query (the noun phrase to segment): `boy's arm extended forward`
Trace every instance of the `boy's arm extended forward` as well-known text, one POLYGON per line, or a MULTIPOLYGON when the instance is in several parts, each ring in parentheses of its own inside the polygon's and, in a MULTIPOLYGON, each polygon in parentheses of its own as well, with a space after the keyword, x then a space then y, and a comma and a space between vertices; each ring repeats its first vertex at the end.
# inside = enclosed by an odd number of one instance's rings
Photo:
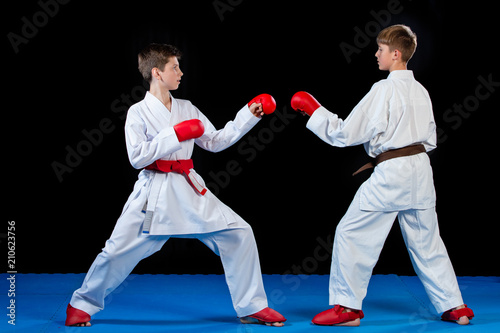
MULTIPOLYGON (((377 135, 384 131, 387 125, 386 106, 386 96, 374 85, 368 94, 362 99, 345 120, 339 118, 337 114, 331 112, 319 104, 312 103, 316 109, 314 110, 307 110, 295 109, 311 115, 306 127, 328 144, 339 147, 353 146, 365 143, 369 141, 377 135)), ((303 99, 314 98, 308 94, 302 96, 303 99)), ((309 103, 305 102, 306 108, 309 103)))
POLYGON ((196 144, 207 151, 215 152, 219 152, 231 146, 247 133, 252 128, 258 123, 259 119, 250 112, 249 107, 245 105, 236 115, 235 119, 228 122, 226 124, 222 129, 217 130, 211 122, 200 112, 200 119, 204 124, 206 129, 204 135, 195 140, 196 144))
POLYGON ((273 97, 268 94, 261 94, 254 98, 237 113, 235 119, 226 123, 223 129, 217 130, 208 119, 199 111, 199 118, 204 124, 206 129, 204 135, 196 140, 196 144, 206 150, 213 152, 219 152, 231 146, 245 135, 249 130, 255 126, 264 114, 270 114, 274 112, 276 108, 276 103, 273 97))

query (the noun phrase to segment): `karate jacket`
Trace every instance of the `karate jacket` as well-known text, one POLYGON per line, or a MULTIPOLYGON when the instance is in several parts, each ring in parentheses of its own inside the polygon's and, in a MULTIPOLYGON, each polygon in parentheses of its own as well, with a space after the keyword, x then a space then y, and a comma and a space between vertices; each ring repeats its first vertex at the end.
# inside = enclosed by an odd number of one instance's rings
MULTIPOLYGON (((153 95, 148 92, 143 100, 131 106, 128 112, 125 127, 126 146, 129 159, 133 167, 141 171, 122 213, 122 218, 144 218, 146 209, 154 209, 149 235, 179 235, 205 233, 226 229, 228 225, 242 219, 236 213, 224 204, 208 190, 205 195, 198 194, 183 174, 173 172, 163 173, 142 169, 158 159, 173 161, 191 158, 195 143, 203 149, 213 152, 218 152, 232 145, 248 132, 260 120, 250 112, 246 105, 237 113, 235 119, 227 123, 224 128, 217 130, 209 120, 190 101, 172 98, 171 112, 153 95), (188 119, 199 119, 205 127, 205 133, 199 138, 179 142, 173 126, 188 119), (158 190, 153 207, 151 207, 152 186, 158 190)), ((206 186, 202 178, 193 168, 190 172, 201 185, 206 186)))
MULTIPOLYGON (((363 144, 368 155, 374 157, 386 151, 422 143, 428 152, 436 148, 436 129, 430 97, 427 91, 414 77, 412 71, 406 70, 391 71, 387 78, 374 84, 371 89, 355 107, 344 121, 336 115, 321 107, 315 111, 307 123, 307 127, 325 142, 334 146, 343 147, 363 144)), ((427 209, 435 206, 435 193, 431 166, 427 154, 419 154, 413 156, 391 159, 377 165, 369 179, 360 186, 360 209, 370 211, 400 211, 410 209, 427 209)))

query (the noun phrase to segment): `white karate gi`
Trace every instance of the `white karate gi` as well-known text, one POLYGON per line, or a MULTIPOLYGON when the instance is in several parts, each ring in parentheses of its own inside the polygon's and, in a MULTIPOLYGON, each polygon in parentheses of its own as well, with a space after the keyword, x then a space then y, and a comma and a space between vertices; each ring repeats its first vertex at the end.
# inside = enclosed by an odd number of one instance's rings
MULTIPOLYGON (((370 178, 360 186, 348 210, 336 228, 332 258, 330 285, 330 305, 338 304, 355 309, 361 309, 373 268, 378 260, 382 247, 394 221, 397 216, 414 269, 422 282, 431 301, 439 313, 463 304, 455 274, 445 247, 439 235, 437 216, 435 210, 435 194, 431 165, 426 153, 391 159, 376 166, 370 178)), ((367 153, 373 158, 386 151, 422 143, 428 152, 436 147, 436 130, 430 98, 424 87, 414 79, 412 71, 399 70, 391 72, 387 79, 375 83, 367 95, 362 99, 344 121, 321 106, 310 118, 306 126, 324 141, 334 146, 343 147, 363 144, 367 153)))
MULTIPOLYGON (((258 253, 252 229, 244 220, 212 194, 209 189, 204 196, 196 192, 184 174, 142 170, 117 222, 113 232, 102 251, 97 257, 89 270, 81 288, 75 291, 69 304, 92 315, 103 309, 105 297, 123 282, 140 260, 158 251, 170 237, 196 238, 204 243, 221 258, 234 307, 239 317, 250 315, 267 307, 267 299, 263 286, 258 253), (150 234, 142 234, 145 215, 143 209, 151 198, 151 189, 155 182, 160 190, 156 201, 150 234)), ((222 130, 217 130, 207 118, 187 100, 172 99, 171 112, 155 97, 148 92, 143 100, 129 108, 125 128, 127 150, 131 164, 139 170, 159 159, 168 160, 190 159, 195 143, 208 151, 218 152, 232 145, 244 135, 260 120, 245 106, 238 112, 234 121, 229 121, 222 130), (200 138, 179 142, 172 126, 189 119, 198 119, 204 124, 205 132, 200 138)), ((191 168, 191 174, 204 186, 203 179, 191 168)))

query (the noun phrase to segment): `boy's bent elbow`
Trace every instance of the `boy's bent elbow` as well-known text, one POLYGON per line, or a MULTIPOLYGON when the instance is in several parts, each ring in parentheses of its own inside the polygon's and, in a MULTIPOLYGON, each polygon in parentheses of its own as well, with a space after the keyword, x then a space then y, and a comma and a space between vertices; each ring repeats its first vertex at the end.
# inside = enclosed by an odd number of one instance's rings
POLYGON ((134 154, 132 155, 129 154, 129 161, 133 168, 139 170, 144 168, 150 164, 149 159, 146 159, 142 157, 139 155, 134 154))
POLYGON ((142 169, 147 166, 143 163, 129 159, 130 163, 131 164, 133 168, 138 170, 142 169))

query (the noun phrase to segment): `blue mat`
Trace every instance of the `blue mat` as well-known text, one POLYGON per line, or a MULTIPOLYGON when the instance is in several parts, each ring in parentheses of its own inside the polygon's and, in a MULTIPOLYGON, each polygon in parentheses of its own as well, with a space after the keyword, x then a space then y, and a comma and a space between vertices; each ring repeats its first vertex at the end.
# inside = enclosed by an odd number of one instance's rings
POLYGON ((461 327, 452 323, 442 322, 430 303, 419 280, 415 276, 373 275, 363 309, 365 316, 359 328, 323 327, 310 324, 314 315, 328 308, 328 275, 264 275, 264 282, 270 305, 289 319, 282 328, 240 324, 232 306, 228 289, 223 275, 130 275, 120 287, 108 297, 105 310, 93 316, 91 328, 64 327, 65 309, 73 291, 81 285, 85 274, 16 274, 13 285, 9 274, 0 274, 1 304, 4 313, 0 318, 0 332, 135 332, 271 332, 326 332, 343 330, 357 332, 500 332, 500 277, 459 277, 459 282, 464 298, 476 315, 469 326, 461 327), (11 300, 15 300, 15 310, 10 305, 11 300))

